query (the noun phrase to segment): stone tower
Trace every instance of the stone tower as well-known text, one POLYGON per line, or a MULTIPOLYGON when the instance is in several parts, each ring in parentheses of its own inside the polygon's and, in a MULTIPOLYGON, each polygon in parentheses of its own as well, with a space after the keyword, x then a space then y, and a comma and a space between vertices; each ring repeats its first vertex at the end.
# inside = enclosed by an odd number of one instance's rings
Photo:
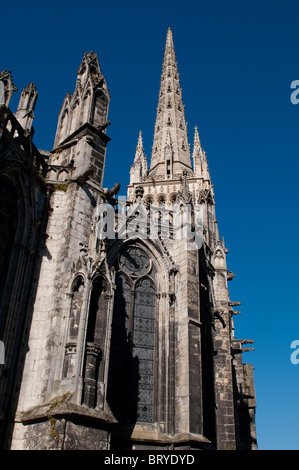
MULTIPOLYGON (((237 340, 234 333, 234 315, 238 313, 233 307, 240 304, 229 299, 228 282, 235 276, 227 269, 227 249, 219 234, 215 210, 215 198, 206 156, 196 127, 191 154, 172 32, 167 32, 151 160, 148 166, 140 131, 130 175, 126 201, 116 200, 119 184, 108 191, 103 188, 103 175, 108 137, 106 133, 110 96, 95 53, 85 54, 79 69, 74 93, 66 96, 59 114, 54 150, 37 152, 44 163, 42 183, 45 219, 41 233, 20 355, 11 416, 14 422, 5 444, 12 449, 90 449, 124 450, 135 449, 255 449, 255 396, 252 365, 243 363, 244 345, 252 340, 237 340)), ((24 90, 16 116, 26 132, 30 132, 32 113, 36 98, 34 86, 24 90)))
POLYGON ((220 238, 215 211, 215 198, 205 152, 202 148, 197 127, 194 134, 192 164, 179 76, 171 29, 167 33, 150 168, 146 173, 140 136, 131 172, 131 179, 128 188, 128 201, 143 205, 156 224, 159 235, 155 240, 146 240, 149 257, 160 261, 156 276, 158 288, 156 308, 156 354, 159 389, 155 391, 158 428, 167 434, 175 447, 182 445, 204 447, 209 441, 215 449, 255 448, 255 423, 254 419, 255 403, 251 365, 242 363, 243 345, 253 341, 237 340, 234 335, 234 315, 241 312, 234 311, 233 307, 240 304, 229 299, 228 283, 234 276, 227 268, 226 255, 228 251, 220 238), (186 225, 190 230, 178 236, 178 219, 185 210, 187 214, 186 225), (187 241, 188 236, 197 241, 193 246, 187 241), (154 254, 150 250, 157 250, 160 255, 154 254))
MULTIPOLYGON (((96 399, 89 390, 88 365, 100 353, 97 344, 86 342, 86 324, 90 298, 90 278, 92 270, 97 269, 88 255, 93 246, 92 229, 94 210, 101 193, 107 144, 110 139, 106 134, 107 118, 110 96, 95 53, 85 54, 78 70, 74 94, 67 93, 59 114, 54 149, 50 152, 42 152, 47 160, 47 171, 45 182, 49 195, 47 226, 40 252, 40 272, 38 276, 32 316, 28 325, 28 349, 24 351, 25 359, 18 402, 17 420, 14 431, 13 448, 75 448, 74 440, 80 440, 81 446, 88 448, 94 439, 92 431, 86 435, 83 423, 89 419, 104 419, 102 409, 88 408, 82 405, 96 399), (75 422, 70 423, 66 417, 75 413, 75 422), (59 438, 63 428, 68 444, 59 438), (75 432, 66 429, 74 426, 75 432), (59 409, 59 419, 56 418, 59 409)), ((107 438, 101 435, 99 447, 106 447, 107 438)))

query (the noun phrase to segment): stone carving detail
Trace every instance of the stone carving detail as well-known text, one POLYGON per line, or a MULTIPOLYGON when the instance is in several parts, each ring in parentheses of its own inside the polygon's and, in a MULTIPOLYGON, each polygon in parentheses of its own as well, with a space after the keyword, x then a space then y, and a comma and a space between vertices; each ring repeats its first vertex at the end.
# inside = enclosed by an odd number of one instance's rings
POLYGON ((141 276, 145 275, 149 270, 151 266, 150 260, 146 257, 143 251, 137 248, 131 248, 120 256, 120 265, 123 270, 128 274, 134 277, 141 276))

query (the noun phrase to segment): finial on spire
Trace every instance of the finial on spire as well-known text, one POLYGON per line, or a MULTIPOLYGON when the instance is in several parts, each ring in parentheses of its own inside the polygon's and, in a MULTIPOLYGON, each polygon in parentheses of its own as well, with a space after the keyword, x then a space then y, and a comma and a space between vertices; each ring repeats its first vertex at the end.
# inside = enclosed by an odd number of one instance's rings
POLYGON ((137 141, 137 146, 136 150, 137 150, 143 149, 143 141, 142 136, 142 132, 140 129, 139 133, 138 142, 137 141))
POLYGON ((173 36, 171 28, 169 27, 167 32, 166 45, 166 46, 171 47, 173 47, 174 46, 173 41, 173 36))
POLYGON ((193 159, 194 157, 196 152, 203 153, 203 151, 199 135, 198 128, 199 127, 195 126, 194 138, 193 153, 193 159))

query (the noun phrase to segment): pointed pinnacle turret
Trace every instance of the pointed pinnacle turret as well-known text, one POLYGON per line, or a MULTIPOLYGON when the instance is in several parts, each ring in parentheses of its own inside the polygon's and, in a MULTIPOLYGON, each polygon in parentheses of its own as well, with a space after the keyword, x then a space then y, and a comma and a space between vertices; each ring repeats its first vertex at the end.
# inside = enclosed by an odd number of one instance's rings
POLYGON ((162 71, 161 82, 157 112, 152 154, 150 170, 150 174, 154 177, 157 175, 169 175, 169 168, 171 168, 171 174, 179 174, 186 170, 192 170, 184 108, 175 52, 172 33, 170 27, 167 32, 166 43, 162 71), (171 142, 171 153, 169 150, 169 142, 171 142))
POLYGON ((140 129, 139 134, 136 150, 134 162, 140 158, 140 156, 144 156, 143 140, 142 137, 142 132, 140 129))
POLYGON ((134 161, 130 171, 130 184, 138 182, 141 182, 142 178, 147 174, 147 159, 145 154, 143 144, 142 133, 140 130, 136 149, 134 161))
POLYGON ((195 126, 194 139, 194 144, 193 157, 196 152, 196 154, 198 153, 202 154, 203 152, 199 135, 198 128, 199 127, 195 126))
POLYGON ((196 176, 202 177, 205 179, 210 179, 210 176, 205 152, 202 147, 199 135, 197 126, 195 126, 194 138, 193 149, 193 153, 192 157, 194 166, 194 172, 196 176))
POLYGON ((107 119, 110 95, 105 78, 102 74, 97 54, 92 51, 88 53, 85 52, 77 73, 77 77, 75 89, 73 94, 67 93, 60 111, 58 118, 58 122, 54 145, 54 149, 62 143, 80 129, 82 125, 89 123, 99 130, 105 133, 107 127, 110 123, 107 119))
POLYGON ((23 89, 19 102, 17 111, 15 115, 19 122, 28 133, 31 129, 34 117, 34 111, 38 95, 35 83, 29 83, 26 88, 23 89))

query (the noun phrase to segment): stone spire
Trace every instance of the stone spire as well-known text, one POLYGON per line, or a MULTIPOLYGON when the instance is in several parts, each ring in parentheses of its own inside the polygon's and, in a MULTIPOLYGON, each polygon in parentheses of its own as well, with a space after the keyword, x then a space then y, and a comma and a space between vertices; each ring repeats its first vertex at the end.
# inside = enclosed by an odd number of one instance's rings
POLYGON ((131 166, 130 175, 130 184, 136 183, 137 182, 141 182, 143 175, 144 177, 147 173, 147 161, 146 156, 144 153, 143 141, 142 137, 142 133, 140 130, 137 144, 134 161, 133 165, 131 166))
POLYGON ((159 97, 156 120, 152 153, 150 170, 149 174, 153 177, 163 175, 169 178, 174 174, 178 174, 183 172, 183 170, 192 170, 191 164, 190 153, 185 116, 178 70, 174 47, 172 32, 169 27, 167 34, 159 97))
POLYGON ((202 177, 206 179, 210 180, 210 176, 207 161, 206 154, 202 147, 199 135, 197 126, 195 126, 194 140, 193 149, 193 154, 192 156, 194 168, 194 172, 197 177, 202 177))

